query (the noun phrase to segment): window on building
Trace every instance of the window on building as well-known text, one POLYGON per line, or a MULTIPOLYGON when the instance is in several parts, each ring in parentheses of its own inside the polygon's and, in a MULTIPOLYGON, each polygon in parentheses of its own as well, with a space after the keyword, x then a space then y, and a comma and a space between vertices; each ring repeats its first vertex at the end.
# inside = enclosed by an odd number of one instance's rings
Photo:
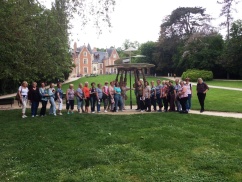
POLYGON ((101 64, 99 64, 99 68, 102 69, 103 67, 103 65, 101 64))
POLYGON ((87 52, 86 51, 82 53, 84 54, 82 55, 87 56, 87 52))
POLYGON ((117 57, 116 54, 113 54, 113 58, 115 59, 117 57))
POLYGON ((84 64, 88 64, 88 59, 84 58, 83 63, 84 64))
POLYGON ((84 74, 87 74, 88 72, 88 71, 87 67, 84 67, 84 74))
POLYGON ((96 71, 96 67, 94 67, 93 70, 96 71))

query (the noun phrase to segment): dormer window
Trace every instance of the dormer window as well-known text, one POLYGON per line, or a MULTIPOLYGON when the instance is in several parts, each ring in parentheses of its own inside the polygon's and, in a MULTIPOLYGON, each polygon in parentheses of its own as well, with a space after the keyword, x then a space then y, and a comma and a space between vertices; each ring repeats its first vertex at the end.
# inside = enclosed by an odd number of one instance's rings
POLYGON ((87 56, 87 52, 86 51, 82 53, 84 54, 82 55, 87 56))

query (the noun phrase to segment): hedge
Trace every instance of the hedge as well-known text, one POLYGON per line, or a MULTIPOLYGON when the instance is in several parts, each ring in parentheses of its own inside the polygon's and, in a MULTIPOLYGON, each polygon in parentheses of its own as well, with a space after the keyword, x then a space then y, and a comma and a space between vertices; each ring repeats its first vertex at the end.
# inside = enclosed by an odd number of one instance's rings
POLYGON ((212 71, 200 70, 191 69, 187 70, 185 73, 184 71, 181 77, 183 81, 184 80, 188 77, 189 79, 190 77, 190 81, 195 82, 196 82, 198 78, 202 78, 204 81, 208 81, 213 80, 213 73, 212 71))

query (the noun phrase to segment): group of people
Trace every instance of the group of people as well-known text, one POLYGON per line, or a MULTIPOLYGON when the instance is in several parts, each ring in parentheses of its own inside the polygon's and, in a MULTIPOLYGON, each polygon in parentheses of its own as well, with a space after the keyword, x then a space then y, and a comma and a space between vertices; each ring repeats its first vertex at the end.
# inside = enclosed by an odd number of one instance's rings
POLYGON ((63 99, 66 98, 66 106, 67 114, 74 114, 74 101, 76 98, 77 104, 77 109, 79 113, 89 113, 89 106, 91 106, 91 114, 96 112, 95 108, 97 107, 97 112, 100 113, 101 111, 101 103, 104 102, 104 112, 112 111, 116 112, 125 110, 125 101, 127 98, 126 91, 130 89, 126 86, 126 82, 121 84, 118 82, 113 81, 109 83, 105 82, 104 86, 97 84, 97 88, 95 82, 91 83, 91 87, 89 89, 89 83, 85 82, 84 86, 80 83, 77 90, 74 90, 74 85, 70 84, 67 90, 65 96, 62 88, 62 84, 60 83, 57 84, 57 90, 52 82, 48 89, 43 81, 40 88, 37 87, 37 83, 33 82, 30 89, 28 88, 28 84, 25 80, 18 89, 18 93, 22 107, 22 118, 26 118, 26 110, 27 102, 29 102, 31 106, 31 116, 35 117, 39 115, 37 113, 40 101, 42 105, 40 112, 40 116, 42 117, 46 115, 46 108, 49 101, 50 105, 49 114, 54 116, 58 115, 62 115, 63 103, 63 99))
MULTIPOLYGON (((181 113, 188 113, 191 108, 192 89, 192 85, 189 78, 186 78, 185 81, 179 81, 179 79, 175 79, 175 85, 172 80, 166 81, 162 81, 157 78, 156 85, 152 80, 149 87, 149 82, 145 81, 144 84, 142 79, 138 80, 135 89, 136 100, 137 106, 138 106, 136 110, 140 110, 142 112, 146 111, 147 112, 151 112, 151 105, 154 111, 162 112, 162 108, 164 112, 173 112, 177 111, 181 113)), ((203 82, 202 78, 199 78, 197 85, 197 94, 201 107, 200 112, 204 112, 204 102, 208 88, 207 84, 203 82)))
MULTIPOLYGON (((104 83, 104 87, 100 84, 91 83, 91 87, 89 89, 89 83, 85 82, 84 87, 82 83, 80 83, 76 91, 74 88, 74 84, 70 84, 64 96, 61 83, 57 83, 57 89, 55 89, 55 85, 51 83, 48 89, 43 81, 39 89, 34 81, 30 89, 28 88, 28 84, 25 80, 17 91, 22 105, 22 118, 26 118, 26 110, 27 102, 29 101, 31 105, 31 116, 34 117, 38 116, 38 112, 39 102, 41 102, 42 106, 40 110, 40 116, 42 117, 46 115, 46 110, 48 102, 50 103, 49 115, 62 115, 63 104, 63 100, 65 96, 67 114, 73 114, 74 110, 74 101, 76 98, 77 104, 77 109, 78 113, 89 113, 89 106, 91 106, 91 113, 101 112, 101 105, 103 102, 105 112, 111 111, 116 112, 125 110, 125 100, 127 100, 126 92, 131 89, 135 92, 137 106, 137 110, 141 112, 151 112, 151 108, 153 105, 153 110, 160 112, 164 111, 165 112, 169 111, 172 112, 177 111, 181 113, 188 113, 191 108, 192 86, 188 77, 185 81, 180 81, 176 78, 174 86, 172 81, 161 81, 157 78, 156 85, 154 81, 148 82, 141 79, 136 82, 133 86, 133 88, 128 88, 125 82, 119 82, 113 81, 104 83)), ((208 88, 208 87, 200 77, 197 84, 197 94, 201 107, 200 113, 204 111, 204 102, 208 88)))

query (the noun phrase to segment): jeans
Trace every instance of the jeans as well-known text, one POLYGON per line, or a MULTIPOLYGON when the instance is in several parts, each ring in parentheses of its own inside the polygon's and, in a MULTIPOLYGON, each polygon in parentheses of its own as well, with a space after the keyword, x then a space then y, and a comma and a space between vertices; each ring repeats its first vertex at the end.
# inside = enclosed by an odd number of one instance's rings
POLYGON ((91 112, 94 112, 95 111, 95 107, 96 101, 97 100, 96 97, 90 97, 91 105, 91 112))
POLYGON ((83 109, 83 99, 82 99, 78 97, 77 98, 77 108, 79 112, 81 108, 82 111, 83 109))
POLYGON ((122 98, 120 94, 115 94, 114 96, 115 102, 115 106, 116 112, 118 109, 118 105, 119 107, 119 109, 122 110, 123 109, 122 98))
POLYGON ((191 94, 188 94, 188 97, 186 105, 186 109, 189 110, 191 109, 191 94))
POLYGON ((40 112, 40 116, 44 116, 46 113, 46 111, 47 101, 42 100, 41 103, 42 101, 42 107, 40 112))
POLYGON ((101 100, 98 101, 97 99, 97 111, 100 112, 101 104, 101 100))
POLYGON ((51 96, 49 101, 51 105, 50 107, 49 114, 56 114, 56 106, 53 96, 52 98, 51 96))
POLYGON ((33 101, 31 104, 31 114, 32 116, 36 116, 37 115, 38 105, 39 107, 39 102, 37 101, 33 101))
POLYGON ((201 111, 204 111, 204 103, 206 95, 207 94, 201 93, 197 93, 198 99, 201 107, 201 111))

